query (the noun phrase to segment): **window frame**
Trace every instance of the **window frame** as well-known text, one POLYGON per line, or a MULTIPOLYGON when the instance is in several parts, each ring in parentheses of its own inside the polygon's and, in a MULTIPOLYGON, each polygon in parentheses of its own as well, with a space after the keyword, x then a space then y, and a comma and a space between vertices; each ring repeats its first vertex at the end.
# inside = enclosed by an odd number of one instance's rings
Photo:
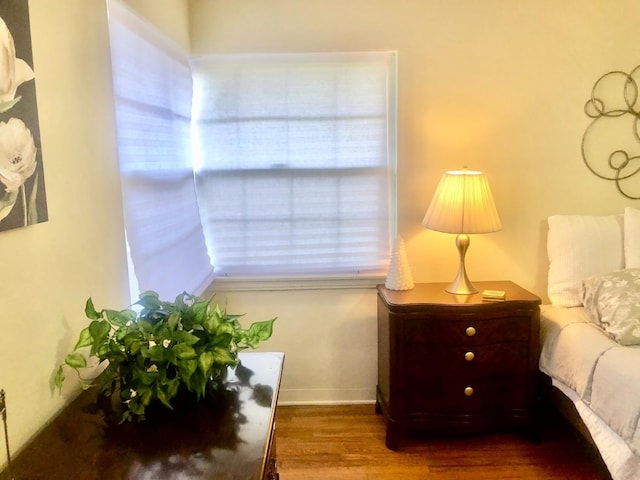
MULTIPOLYGON (((320 273, 300 274, 286 274, 270 275, 266 274, 248 275, 231 275, 216 271, 216 291, 246 291, 269 290, 300 290, 324 288, 369 288, 373 287, 386 277, 386 271, 347 274, 343 273, 327 274, 320 273)), ((387 93, 386 97, 387 107, 387 199, 389 216, 387 229, 388 241, 390 251, 397 234, 397 105, 398 87, 397 52, 393 51, 382 52, 389 55, 389 61, 387 73, 387 93)), ((325 54, 320 55, 340 55, 340 53, 325 54)), ((193 155, 198 155, 196 146, 193 155)), ((364 54, 381 52, 363 52, 364 54)), ((199 57, 193 58, 196 62, 199 57)), ((194 97, 194 109, 196 100, 194 97)))

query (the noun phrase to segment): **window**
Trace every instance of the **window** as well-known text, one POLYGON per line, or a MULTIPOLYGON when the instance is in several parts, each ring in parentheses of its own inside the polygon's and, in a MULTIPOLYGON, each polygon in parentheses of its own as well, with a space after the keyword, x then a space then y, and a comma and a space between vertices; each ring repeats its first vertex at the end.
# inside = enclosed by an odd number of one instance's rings
POLYGON ((156 290, 162 298, 170 300, 183 291, 200 295, 213 279, 213 267, 208 256, 197 205, 190 148, 192 81, 187 55, 118 2, 110 1, 109 6, 109 20, 116 113, 118 147, 123 193, 123 204, 127 241, 134 272, 130 272, 133 299, 137 299, 137 291, 156 290))
POLYGON ((395 128, 396 118, 395 53, 264 55, 212 55, 191 60, 194 85, 193 133, 196 185, 206 242, 217 273, 230 276, 346 275, 385 272, 388 265, 390 243, 395 233, 395 128))

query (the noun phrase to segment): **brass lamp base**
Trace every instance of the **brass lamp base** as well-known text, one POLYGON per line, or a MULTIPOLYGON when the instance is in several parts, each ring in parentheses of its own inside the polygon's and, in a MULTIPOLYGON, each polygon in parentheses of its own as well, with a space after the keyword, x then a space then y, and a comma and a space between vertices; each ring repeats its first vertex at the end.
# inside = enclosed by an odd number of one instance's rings
POLYGON ((469 235, 463 234, 458 234, 456 238, 456 244, 459 254, 459 267, 457 275, 454 281, 446 290, 447 292, 462 295, 467 295, 477 293, 478 291, 469 279, 466 272, 465 263, 465 255, 470 243, 469 235))

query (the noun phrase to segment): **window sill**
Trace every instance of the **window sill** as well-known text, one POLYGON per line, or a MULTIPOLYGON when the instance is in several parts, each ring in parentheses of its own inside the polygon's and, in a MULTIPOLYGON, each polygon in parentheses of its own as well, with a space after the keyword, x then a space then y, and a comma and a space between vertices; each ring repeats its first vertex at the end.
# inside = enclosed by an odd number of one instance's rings
POLYGON ((246 291, 279 291, 343 289, 373 289, 377 285, 385 282, 386 276, 381 274, 365 274, 361 275, 337 276, 283 277, 233 277, 217 276, 207 291, 223 292, 246 291))

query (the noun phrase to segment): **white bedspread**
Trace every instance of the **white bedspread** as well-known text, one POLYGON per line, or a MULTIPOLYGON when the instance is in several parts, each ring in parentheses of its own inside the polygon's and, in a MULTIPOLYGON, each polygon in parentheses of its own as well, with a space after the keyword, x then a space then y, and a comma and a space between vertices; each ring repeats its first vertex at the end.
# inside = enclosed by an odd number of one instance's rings
POLYGON ((640 433, 639 429, 640 405, 640 346, 621 347, 590 321, 583 307, 565 308, 544 305, 541 310, 541 330, 542 348, 539 369, 554 379, 554 384, 565 393, 574 392, 569 397, 573 400, 585 424, 589 429, 612 475, 615 480, 640 480, 640 433))

